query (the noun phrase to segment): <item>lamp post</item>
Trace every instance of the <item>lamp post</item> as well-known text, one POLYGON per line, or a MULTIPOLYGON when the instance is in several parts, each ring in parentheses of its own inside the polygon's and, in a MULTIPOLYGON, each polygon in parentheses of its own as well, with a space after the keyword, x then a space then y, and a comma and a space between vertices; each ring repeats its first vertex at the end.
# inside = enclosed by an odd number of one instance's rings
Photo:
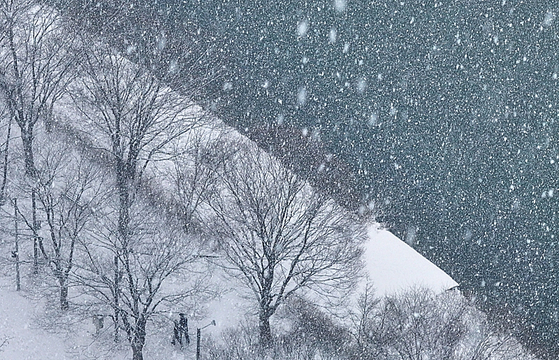
POLYGON ((14 204, 15 238, 15 248, 13 252, 12 253, 12 257, 14 258, 16 267, 16 290, 19 291, 21 290, 20 271, 20 265, 19 248, 18 225, 18 212, 19 212, 16 198, 14 198, 14 204))
POLYGON ((201 334, 201 330, 206 328, 211 325, 216 326, 216 324, 215 320, 212 320, 211 323, 208 324, 201 328, 197 328, 197 332, 196 337, 197 335, 196 350, 196 360, 199 360, 200 358, 200 344, 201 334))

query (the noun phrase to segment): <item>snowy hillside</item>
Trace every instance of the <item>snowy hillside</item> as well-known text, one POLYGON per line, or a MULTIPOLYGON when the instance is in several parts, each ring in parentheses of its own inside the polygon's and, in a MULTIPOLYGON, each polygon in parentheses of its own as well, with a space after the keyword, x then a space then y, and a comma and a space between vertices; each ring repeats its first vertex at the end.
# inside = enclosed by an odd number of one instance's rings
MULTIPOLYGON (((85 320, 78 325, 73 325, 71 333, 61 332, 55 333, 47 331, 41 324, 50 321, 43 312, 44 301, 35 301, 26 297, 26 292, 15 292, 12 278, 3 277, 0 284, 0 338, 8 341, 1 350, 0 359, 13 360, 63 360, 91 358, 99 346, 94 335, 94 328, 91 321, 85 320)), ((427 287, 436 292, 457 285, 449 276, 388 231, 371 226, 364 256, 367 272, 379 296, 396 292, 404 291, 409 288, 418 286, 427 287)), ((191 326, 202 326, 215 319, 218 326, 207 328, 204 333, 218 335, 220 331, 234 326, 244 317, 247 306, 244 300, 235 294, 228 294, 220 300, 209 303, 207 320, 202 320, 191 326)), ((175 350, 168 344, 169 334, 157 334, 156 341, 148 342, 146 349, 147 358, 181 359, 183 354, 188 358, 194 358, 193 347, 183 353, 175 350)), ((110 355, 101 355, 100 359, 127 359, 128 348, 118 350, 114 349, 110 355)))
POLYGON ((24 297, 22 293, 15 293, 13 284, 8 281, 8 279, 2 278, 0 284, 0 343, 5 340, 8 342, 0 349, 0 359, 13 360, 71 359, 66 353, 67 348, 63 340, 55 334, 51 334, 43 329, 39 328, 35 322, 35 318, 41 316, 42 308, 42 303, 36 303, 24 297))

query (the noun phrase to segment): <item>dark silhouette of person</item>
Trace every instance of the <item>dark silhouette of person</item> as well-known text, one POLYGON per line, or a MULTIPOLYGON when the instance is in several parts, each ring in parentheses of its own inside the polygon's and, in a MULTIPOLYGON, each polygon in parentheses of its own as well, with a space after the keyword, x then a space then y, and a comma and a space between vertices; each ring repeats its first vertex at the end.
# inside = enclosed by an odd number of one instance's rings
POLYGON ((185 314, 180 312, 179 317, 180 315, 179 326, 179 331, 183 333, 180 335, 184 335, 185 345, 189 345, 190 344, 190 340, 188 330, 188 321, 185 314))
POLYGON ((173 338, 172 343, 174 346, 178 342, 182 349, 183 345, 188 346, 190 343, 190 338, 188 332, 188 322, 185 314, 180 312, 179 316, 179 320, 174 320, 173 338), (184 338, 184 344, 183 341, 183 336, 184 338))
POLYGON ((178 342, 181 343, 181 339, 179 335, 179 325, 177 320, 173 320, 174 324, 173 334, 173 338, 171 342, 173 346, 174 345, 178 342))

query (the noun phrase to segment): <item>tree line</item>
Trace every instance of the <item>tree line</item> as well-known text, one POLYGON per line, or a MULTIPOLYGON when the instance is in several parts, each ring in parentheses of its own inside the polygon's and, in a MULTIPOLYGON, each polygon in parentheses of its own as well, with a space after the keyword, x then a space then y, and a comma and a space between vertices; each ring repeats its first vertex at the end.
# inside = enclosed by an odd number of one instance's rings
POLYGON ((225 332, 220 341, 210 340, 206 344, 208 351, 204 358, 215 360, 220 359, 291 359, 296 360, 317 359, 407 360, 440 359, 465 360, 516 359, 536 359, 523 348, 510 329, 492 323, 485 314, 476 309, 473 302, 454 290, 436 294, 429 290, 418 288, 380 298, 375 295, 374 288, 369 284, 361 292, 356 306, 345 317, 346 321, 342 324, 325 309, 301 297, 293 297, 278 317, 288 324, 276 337, 266 358, 262 356, 258 343, 254 341, 257 328, 246 323, 225 332))

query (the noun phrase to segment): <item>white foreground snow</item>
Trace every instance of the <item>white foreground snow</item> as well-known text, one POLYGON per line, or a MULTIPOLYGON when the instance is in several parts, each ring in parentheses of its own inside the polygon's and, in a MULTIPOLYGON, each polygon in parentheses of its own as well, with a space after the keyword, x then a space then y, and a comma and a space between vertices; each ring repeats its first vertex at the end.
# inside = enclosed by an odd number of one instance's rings
POLYGON ((2 279, 0 285, 0 343, 6 338, 7 342, 0 350, 0 359, 13 360, 48 360, 52 359, 61 360, 72 359, 66 356, 66 346, 63 340, 57 336, 39 328, 34 322, 35 314, 43 310, 42 306, 22 296, 22 294, 15 291, 12 283, 7 283, 6 279, 2 279))

